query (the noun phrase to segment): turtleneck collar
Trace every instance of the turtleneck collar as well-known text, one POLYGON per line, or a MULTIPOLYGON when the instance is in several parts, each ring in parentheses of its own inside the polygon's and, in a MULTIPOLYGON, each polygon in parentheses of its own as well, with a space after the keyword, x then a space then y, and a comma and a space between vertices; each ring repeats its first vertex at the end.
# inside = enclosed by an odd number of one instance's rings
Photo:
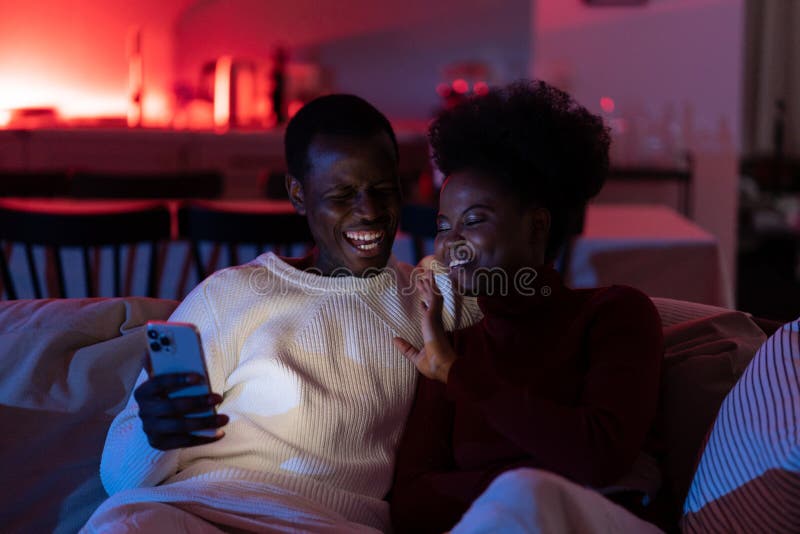
POLYGON ((486 318, 520 315, 534 312, 538 309, 549 309, 552 303, 557 301, 565 289, 561 276, 549 263, 532 270, 528 273, 520 273, 509 285, 507 295, 479 296, 477 300, 479 307, 486 318))

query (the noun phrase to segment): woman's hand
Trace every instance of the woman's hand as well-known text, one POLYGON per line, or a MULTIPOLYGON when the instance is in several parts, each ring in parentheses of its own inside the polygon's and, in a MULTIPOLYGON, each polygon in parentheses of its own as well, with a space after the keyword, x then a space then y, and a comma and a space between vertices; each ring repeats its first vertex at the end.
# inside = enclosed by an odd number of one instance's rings
POLYGON ((428 271, 427 275, 417 279, 417 287, 422 299, 421 305, 424 310, 421 326, 424 344, 419 350, 406 340, 398 337, 393 339, 393 343, 404 356, 411 361, 425 377, 447 383, 450 368, 457 358, 446 336, 442 322, 443 298, 436 285, 433 271, 428 271))

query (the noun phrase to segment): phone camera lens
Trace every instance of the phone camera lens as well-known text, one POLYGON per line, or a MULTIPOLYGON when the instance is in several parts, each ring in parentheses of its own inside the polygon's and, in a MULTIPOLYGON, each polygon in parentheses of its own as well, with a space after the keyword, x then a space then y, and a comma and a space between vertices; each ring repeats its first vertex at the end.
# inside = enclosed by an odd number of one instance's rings
POLYGON ((147 334, 149 338, 153 339, 157 339, 158 337, 158 332, 154 330, 148 330, 147 334))
POLYGON ((156 343, 155 341, 150 343, 150 347, 152 351, 157 352, 161 350, 161 346, 157 341, 156 343))
POLYGON ((165 346, 169 346, 171 344, 171 340, 167 337, 165 336, 160 338, 160 343, 165 346))

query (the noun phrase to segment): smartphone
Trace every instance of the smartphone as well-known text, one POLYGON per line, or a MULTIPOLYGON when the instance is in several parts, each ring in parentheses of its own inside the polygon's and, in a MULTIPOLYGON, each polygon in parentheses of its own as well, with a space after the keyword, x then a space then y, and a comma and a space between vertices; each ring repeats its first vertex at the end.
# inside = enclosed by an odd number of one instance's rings
MULTIPOLYGON (((147 321, 146 326, 146 335, 152 375, 159 375, 173 373, 196 373, 202 376, 203 380, 197 384, 188 386, 170 394, 170 398, 207 395, 211 393, 206 365, 199 333, 197 329, 193 324, 187 323, 156 321, 147 321)), ((188 414, 185 417, 205 417, 216 415, 216 411, 212 405, 207 412, 188 414)), ((217 429, 192 431, 192 435, 211 437, 216 435, 217 429)))

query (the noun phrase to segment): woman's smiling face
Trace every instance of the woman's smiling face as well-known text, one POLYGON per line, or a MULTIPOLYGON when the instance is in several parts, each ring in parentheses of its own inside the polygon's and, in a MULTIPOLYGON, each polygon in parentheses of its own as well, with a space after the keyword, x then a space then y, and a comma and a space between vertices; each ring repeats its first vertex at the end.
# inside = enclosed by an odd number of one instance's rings
POLYGON ((520 199, 499 186, 492 176, 474 170, 464 170, 451 174, 445 183, 441 193, 435 245, 437 260, 449 269, 449 276, 461 293, 473 295, 488 295, 496 293, 498 276, 505 276, 506 282, 511 282, 519 269, 540 266, 544 261, 544 253, 549 225, 549 213, 544 208, 524 207, 520 199))

